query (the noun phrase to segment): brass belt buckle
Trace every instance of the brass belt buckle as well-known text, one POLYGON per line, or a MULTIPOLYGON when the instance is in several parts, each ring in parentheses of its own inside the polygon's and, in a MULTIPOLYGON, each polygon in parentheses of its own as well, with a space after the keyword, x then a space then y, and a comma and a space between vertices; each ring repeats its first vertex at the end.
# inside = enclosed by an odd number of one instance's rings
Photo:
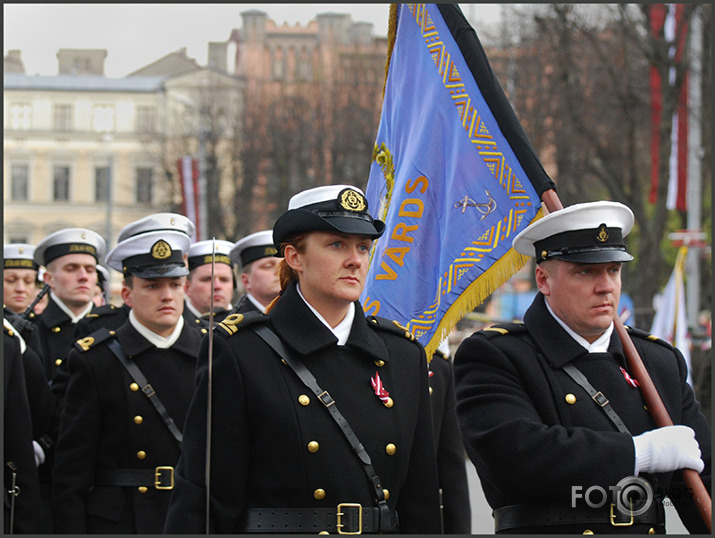
POLYGON ((349 535, 358 535, 362 534, 363 519, 363 515, 362 508, 361 504, 353 503, 342 503, 337 506, 337 522, 336 526, 338 534, 349 535), (344 508, 356 508, 358 511, 358 528, 357 532, 343 531, 344 524, 342 523, 342 519, 345 514, 343 511, 344 508))
POLYGON ((160 466, 155 468, 155 478, 154 485, 155 489, 160 490, 170 490, 174 489, 174 468, 170 466, 160 466), (162 486, 162 474, 164 471, 168 471, 170 478, 170 486, 162 486))
POLYGON ((630 513, 630 521, 626 522, 616 522, 616 516, 614 513, 614 505, 612 502, 610 505, 610 521, 611 525, 616 527, 621 526, 632 526, 634 523, 634 518, 632 508, 632 499, 630 499, 631 508, 630 513))

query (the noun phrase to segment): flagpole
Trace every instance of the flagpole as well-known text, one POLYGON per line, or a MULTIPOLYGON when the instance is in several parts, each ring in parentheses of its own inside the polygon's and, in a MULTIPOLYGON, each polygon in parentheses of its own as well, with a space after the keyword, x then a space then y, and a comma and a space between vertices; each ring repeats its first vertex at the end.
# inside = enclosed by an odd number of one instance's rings
POLYGON ((212 242, 211 269, 211 284, 210 289, 211 293, 209 317, 208 342, 208 373, 207 396, 207 418, 206 441, 205 478, 205 485, 206 489, 205 500, 205 534, 210 535, 210 511, 211 489, 211 449, 212 427, 212 407, 213 347, 213 342, 214 336, 213 332, 214 318, 215 268, 216 241, 214 236, 212 242))
MULTIPOLYGON (((640 383, 640 389, 647 407, 658 427, 672 426, 673 422, 667 411, 651 378, 622 321, 619 316, 614 316, 614 323, 615 329, 622 342, 627 361, 632 374, 640 383)), ((700 476, 694 469, 683 469, 682 473, 684 482, 691 492, 697 507, 710 532, 712 532, 711 525, 711 514, 712 508, 710 496, 700 476)), ((542 193, 542 201, 549 213, 564 209, 555 190, 551 189, 542 193)))

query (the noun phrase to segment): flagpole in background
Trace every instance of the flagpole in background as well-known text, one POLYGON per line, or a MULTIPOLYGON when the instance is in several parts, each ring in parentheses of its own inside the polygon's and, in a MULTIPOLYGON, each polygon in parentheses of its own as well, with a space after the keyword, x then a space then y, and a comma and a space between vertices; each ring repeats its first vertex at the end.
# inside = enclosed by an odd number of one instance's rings
MULTIPOLYGON (((697 232, 701 232, 702 220, 702 160, 704 153, 701 134, 702 100, 701 82, 702 78, 702 7, 698 6, 692 16, 690 26, 688 109, 687 121, 688 127, 687 200, 687 229, 697 232)), ((687 277, 686 300, 687 318, 690 328, 697 327, 700 304, 700 269, 699 258, 702 251, 695 245, 685 245, 690 247, 685 267, 687 277)))

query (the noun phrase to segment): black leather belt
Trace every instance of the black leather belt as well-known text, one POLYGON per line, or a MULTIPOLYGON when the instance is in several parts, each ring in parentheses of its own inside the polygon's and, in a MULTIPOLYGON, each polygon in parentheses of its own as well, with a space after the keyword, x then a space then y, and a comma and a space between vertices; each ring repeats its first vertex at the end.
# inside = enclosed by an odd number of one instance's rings
POLYGON ((95 486, 136 487, 141 486, 152 487, 158 490, 172 490, 174 487, 174 468, 170 466, 160 466, 153 469, 101 469, 96 472, 95 477, 95 486))
POLYGON ((367 508, 355 503, 343 503, 334 508, 258 508, 246 510, 241 527, 241 532, 250 533, 318 533, 322 531, 333 532, 340 534, 376 534, 380 532, 380 510, 376 507, 367 508))
POLYGON ((606 524, 615 527, 626 527, 636 525, 649 525, 656 527, 664 522, 664 518, 660 516, 658 507, 660 503, 656 500, 645 513, 635 516, 620 514, 611 503, 601 508, 571 507, 551 503, 511 505, 495 509, 493 515, 495 522, 495 532, 505 531, 520 528, 526 529, 564 525, 595 524, 606 524))

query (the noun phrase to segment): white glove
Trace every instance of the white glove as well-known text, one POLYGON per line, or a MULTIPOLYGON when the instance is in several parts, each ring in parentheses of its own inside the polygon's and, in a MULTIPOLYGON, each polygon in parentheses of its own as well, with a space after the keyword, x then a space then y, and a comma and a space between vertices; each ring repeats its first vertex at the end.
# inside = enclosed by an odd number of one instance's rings
POLYGON ((704 463, 701 458, 701 452, 693 430, 689 426, 675 425, 660 428, 646 432, 633 438, 635 449, 635 475, 645 472, 650 473, 667 472, 686 468, 696 470, 699 474, 704 468, 704 463))
POLYGON ((36 468, 40 465, 45 462, 46 457, 44 451, 37 441, 33 441, 33 445, 36 468))

